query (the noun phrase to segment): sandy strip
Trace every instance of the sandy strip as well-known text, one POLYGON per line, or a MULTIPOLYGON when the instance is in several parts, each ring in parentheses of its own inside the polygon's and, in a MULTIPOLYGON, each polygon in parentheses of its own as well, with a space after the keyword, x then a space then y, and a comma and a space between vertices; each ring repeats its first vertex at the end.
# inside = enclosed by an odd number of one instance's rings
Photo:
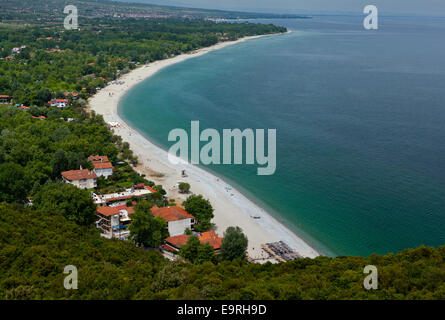
POLYGON ((221 237, 228 226, 240 226, 248 237, 249 241, 248 254, 259 262, 265 262, 267 255, 261 248, 261 244, 282 240, 304 257, 315 257, 320 254, 296 235, 280 223, 264 210, 235 189, 226 190, 227 182, 194 165, 189 164, 173 165, 168 160, 168 153, 152 143, 124 122, 117 114, 117 109, 119 101, 130 88, 151 76, 165 67, 205 54, 205 53, 261 36, 251 36, 234 41, 219 43, 211 47, 204 48, 188 54, 184 54, 168 59, 154 62, 143 66, 132 71, 101 90, 89 100, 90 109, 103 116, 106 122, 119 122, 119 127, 113 129, 115 133, 121 136, 123 140, 129 142, 131 148, 138 157, 140 163, 136 169, 139 173, 145 173, 149 179, 163 185, 169 197, 178 199, 177 204, 187 197, 178 193, 175 188, 176 184, 181 181, 190 183, 192 193, 201 194, 210 201, 215 210, 213 221, 216 225, 215 230, 221 237), (180 177, 183 169, 189 177, 184 178, 180 177), (253 216, 261 217, 255 220, 253 216))

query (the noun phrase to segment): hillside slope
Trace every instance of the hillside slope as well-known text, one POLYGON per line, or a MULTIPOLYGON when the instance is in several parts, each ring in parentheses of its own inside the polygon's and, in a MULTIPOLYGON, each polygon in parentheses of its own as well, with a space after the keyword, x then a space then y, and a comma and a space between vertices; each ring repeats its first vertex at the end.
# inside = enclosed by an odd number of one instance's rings
POLYGON ((374 255, 368 258, 358 257, 348 257, 304 259, 274 265, 270 264, 260 265, 237 261, 217 264, 207 263, 199 266, 169 262, 156 252, 147 252, 123 241, 102 239, 96 230, 77 226, 56 213, 39 212, 7 204, 0 204, 0 299, 236 299, 445 299, 445 246, 436 249, 424 247, 404 251, 395 255, 391 254, 380 256, 374 255), (370 264, 377 266, 379 273, 379 290, 363 290, 363 267, 370 264), (63 270, 66 265, 74 265, 78 268, 79 278, 78 290, 65 290, 63 286, 64 277, 63 270))

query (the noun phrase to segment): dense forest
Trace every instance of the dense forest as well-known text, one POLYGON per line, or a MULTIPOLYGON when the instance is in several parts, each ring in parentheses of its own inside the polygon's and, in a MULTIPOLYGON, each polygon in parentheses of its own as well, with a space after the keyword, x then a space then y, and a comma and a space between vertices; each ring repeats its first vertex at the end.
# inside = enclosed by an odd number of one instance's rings
POLYGON ((397 254, 375 255, 368 257, 307 258, 279 264, 252 264, 239 260, 215 264, 209 261, 199 265, 179 262, 169 262, 158 253, 143 250, 125 241, 102 239, 95 228, 78 226, 54 212, 29 210, 17 205, 0 204, 0 299, 445 299, 445 247, 436 248, 422 247, 401 252, 397 254), (379 289, 367 291, 363 287, 363 268, 367 265, 376 265, 379 273, 379 289), (75 265, 79 271, 78 290, 65 290, 63 286, 64 275, 63 270, 66 265, 75 265))
POLYGON ((224 41, 237 39, 243 36, 281 32, 287 29, 279 27, 248 23, 239 24, 229 23, 217 23, 199 20, 152 19, 148 21, 141 19, 111 19, 95 19, 86 21, 80 30, 65 30, 62 25, 45 28, 26 26, 0 25, 0 94, 12 96, 16 104, 43 106, 52 98, 64 98, 63 92, 75 92, 80 98, 85 99, 109 82, 142 64, 166 58, 224 41), (18 52, 12 53, 15 47, 18 52))
MULTIPOLYGON (((93 225, 95 208, 89 192, 60 182, 60 173, 67 170, 92 167, 87 157, 94 154, 106 155, 115 166, 114 174, 106 180, 98 179, 98 191, 110 192, 143 183, 158 190, 136 206, 135 220, 143 227, 145 217, 141 212, 153 205, 164 206, 171 200, 163 198, 166 190, 133 170, 132 165, 138 161, 126 143, 109 129, 101 116, 87 111, 87 99, 98 90, 121 75, 143 64, 243 36, 284 32, 286 28, 252 23, 217 23, 196 18, 116 18, 109 14, 80 19, 81 30, 64 30, 61 21, 50 17, 51 7, 42 3, 42 10, 35 13, 30 8, 21 15, 10 8, 21 3, 12 0, 1 15, 2 22, 16 22, 29 16, 34 18, 29 24, 7 23, 0 24, 0 95, 12 97, 12 101, 0 106, 0 299, 445 299, 445 247, 435 248, 424 247, 381 256, 303 259, 277 264, 254 264, 238 258, 245 250, 235 255, 233 250, 223 249, 217 260, 209 246, 202 246, 192 237, 180 253, 185 260, 170 262, 157 252, 140 248, 134 244, 144 245, 147 238, 125 241, 104 239, 93 225), (363 290, 363 268, 367 265, 375 265, 379 271, 379 290, 363 290), (63 288, 64 268, 67 264, 77 266, 79 273, 79 290, 67 290, 63 288), (59 108, 47 105, 51 98, 66 98, 69 102, 69 107, 59 108)), ((184 203, 185 208, 197 217, 203 230, 211 227, 212 207, 197 195, 184 203)), ((246 246, 248 241, 234 227, 223 241, 223 247, 230 237, 246 246)), ((149 240, 157 245, 164 235, 149 240)), ((152 225, 161 224, 158 218, 147 222, 152 225)))

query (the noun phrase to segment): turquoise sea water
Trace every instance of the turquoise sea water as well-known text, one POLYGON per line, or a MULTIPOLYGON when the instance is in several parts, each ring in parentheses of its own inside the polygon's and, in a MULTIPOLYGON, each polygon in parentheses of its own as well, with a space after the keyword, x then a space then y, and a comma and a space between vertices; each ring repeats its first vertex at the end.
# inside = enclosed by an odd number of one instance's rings
POLYGON ((190 121, 199 119, 201 128, 265 128, 277 128, 277 172, 271 176, 256 176, 256 166, 238 165, 205 167, 228 180, 266 208, 320 251, 329 255, 364 255, 393 252, 423 244, 439 246, 445 243, 445 19, 381 17, 379 31, 363 30, 361 17, 324 16, 301 20, 276 20, 260 21, 287 26, 294 33, 251 40, 210 53, 167 68, 132 89, 121 101, 118 112, 127 122, 157 144, 167 149, 172 145, 167 140, 168 132, 174 128, 190 129, 190 121))

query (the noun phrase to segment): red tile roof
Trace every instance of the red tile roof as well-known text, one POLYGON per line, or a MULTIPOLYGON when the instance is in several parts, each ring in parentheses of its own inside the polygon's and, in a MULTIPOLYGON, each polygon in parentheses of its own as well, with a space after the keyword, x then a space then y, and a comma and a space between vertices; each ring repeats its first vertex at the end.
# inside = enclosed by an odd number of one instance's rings
POLYGON ((126 210, 128 214, 134 214, 135 210, 134 211, 134 207, 127 207, 126 205, 123 205, 119 206, 115 206, 114 208, 121 210, 126 210))
POLYGON ((169 237, 165 239, 165 241, 167 244, 177 248, 181 248, 180 247, 185 245, 187 242, 190 236, 188 235, 179 235, 177 236, 169 237))
POLYGON ((84 169, 80 170, 74 170, 66 171, 61 173, 64 178, 70 181, 76 180, 89 179, 96 179, 97 177, 97 175, 92 171, 87 170, 89 169, 84 169))
POLYGON ((88 157, 89 160, 93 162, 109 162, 109 160, 107 156, 92 155, 88 157))
POLYGON ((112 164, 109 162, 102 162, 104 163, 98 162, 93 162, 94 168, 97 169, 102 169, 113 168, 112 164))
POLYGON ((0 98, 10 98, 10 96, 8 95, 0 95, 0 98))
POLYGON ((98 213, 108 217, 109 216, 115 215, 120 213, 120 210, 118 208, 114 207, 110 207, 106 206, 107 207, 99 207, 97 210, 98 213))
POLYGON ((215 250, 220 249, 222 242, 222 238, 217 236, 217 235, 214 230, 209 230, 211 231, 200 233, 198 234, 198 238, 201 242, 202 243, 207 243, 211 245, 214 249, 215 250))
MULTIPOLYGON (((211 231, 200 233, 198 234, 198 238, 202 244, 207 243, 212 246, 214 250, 219 250, 221 247, 222 242, 222 238, 217 236, 217 235, 214 230, 209 230, 211 231)), ((169 237, 165 239, 166 245, 170 247, 178 248, 178 249, 186 244, 190 236, 188 235, 179 235, 177 236, 169 237)))
POLYGON ((155 217, 159 216, 161 217, 168 222, 192 218, 193 219, 194 217, 182 208, 178 206, 159 207, 155 206, 150 209, 155 217))
POLYGON ((158 192, 153 188, 149 186, 145 186, 145 188, 149 190, 153 193, 154 193, 158 192))
POLYGON ((94 156, 89 156, 88 158, 93 164, 95 169, 100 169, 113 168, 112 164, 109 161, 107 156, 102 156, 96 155, 94 156))

